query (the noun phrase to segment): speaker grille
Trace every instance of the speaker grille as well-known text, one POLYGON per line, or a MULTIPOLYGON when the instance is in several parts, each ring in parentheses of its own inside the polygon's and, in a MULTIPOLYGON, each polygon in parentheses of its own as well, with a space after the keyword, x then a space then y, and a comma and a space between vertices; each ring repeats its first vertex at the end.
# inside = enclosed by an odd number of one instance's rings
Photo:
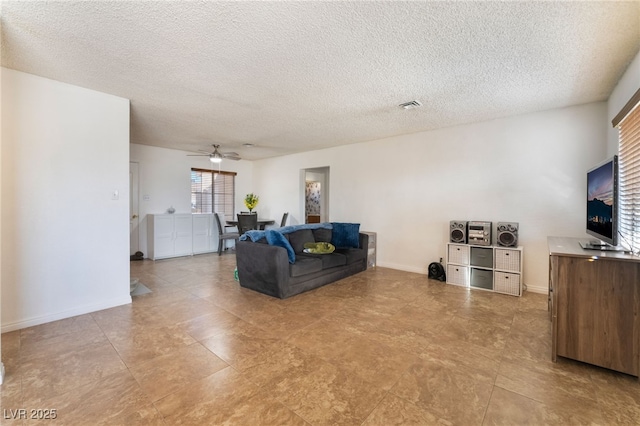
POLYGON ((512 222, 499 222, 497 225, 497 236, 496 241, 499 246, 508 247, 517 247, 518 243, 518 223, 512 222))
POLYGON ((498 240, 500 245, 505 246, 513 246, 516 240, 516 236, 513 233, 509 232, 502 232, 498 234, 498 240))
POLYGON ((455 229, 451 231, 451 242, 460 243, 464 242, 464 232, 459 229, 455 229))
POLYGON ((450 242, 453 243, 463 243, 463 244, 467 242, 467 222, 463 221, 450 221, 450 242))

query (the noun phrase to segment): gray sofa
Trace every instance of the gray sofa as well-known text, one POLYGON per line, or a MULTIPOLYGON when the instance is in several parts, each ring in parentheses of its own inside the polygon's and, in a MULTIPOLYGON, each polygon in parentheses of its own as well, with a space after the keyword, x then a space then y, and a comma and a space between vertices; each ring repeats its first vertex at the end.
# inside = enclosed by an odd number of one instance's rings
POLYGON ((327 223, 315 225, 301 225, 266 231, 265 237, 257 231, 249 238, 243 236, 236 246, 236 256, 239 282, 241 286, 272 296, 283 299, 333 282, 365 270, 367 267, 368 235, 361 233, 355 228, 355 238, 352 231, 349 243, 345 244, 343 239, 336 240, 334 230, 341 233, 339 223, 335 228, 327 229, 327 223), (330 242, 336 246, 336 250, 329 254, 314 254, 304 253, 304 244, 309 242, 330 242))

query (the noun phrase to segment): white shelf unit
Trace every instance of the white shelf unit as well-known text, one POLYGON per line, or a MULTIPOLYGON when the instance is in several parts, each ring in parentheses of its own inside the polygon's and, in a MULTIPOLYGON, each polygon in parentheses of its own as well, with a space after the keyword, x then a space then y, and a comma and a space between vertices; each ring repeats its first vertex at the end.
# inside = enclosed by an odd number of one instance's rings
POLYGON ((522 296, 522 281, 523 247, 514 248, 497 246, 482 246, 454 243, 447 243, 446 275, 448 284, 497 292, 515 296, 522 296))
POLYGON ((375 267, 376 265, 377 233, 375 232, 359 231, 369 236, 368 244, 367 265, 367 269, 375 267))

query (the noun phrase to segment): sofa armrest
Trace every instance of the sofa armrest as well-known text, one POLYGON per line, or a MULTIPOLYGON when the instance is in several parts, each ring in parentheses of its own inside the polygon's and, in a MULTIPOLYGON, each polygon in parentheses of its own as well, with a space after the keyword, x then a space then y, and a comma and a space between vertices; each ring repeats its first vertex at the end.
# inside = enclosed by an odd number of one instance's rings
POLYGON ((236 245, 236 257, 238 272, 238 278, 242 287, 248 288, 277 297, 282 298, 289 281, 289 266, 287 250, 285 248, 271 245, 246 241, 239 241, 236 245))
POLYGON ((369 242, 369 234, 359 233, 359 248, 368 250, 369 242))
POLYGON ((368 260, 369 248, 368 250, 369 244, 369 234, 359 233, 359 245, 361 249, 365 250, 365 256, 364 260, 365 264, 365 270, 367 266, 369 261, 368 260))

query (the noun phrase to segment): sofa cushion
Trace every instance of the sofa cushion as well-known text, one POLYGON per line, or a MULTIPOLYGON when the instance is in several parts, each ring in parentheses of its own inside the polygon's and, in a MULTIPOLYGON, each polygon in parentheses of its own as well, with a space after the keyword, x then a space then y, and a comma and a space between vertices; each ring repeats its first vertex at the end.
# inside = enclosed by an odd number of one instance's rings
POLYGON ((332 238, 332 230, 323 228, 313 229, 314 239, 315 237, 315 242, 326 242, 330 243, 332 238))
POLYGON ((310 242, 315 242, 313 233, 311 229, 301 229, 296 231, 289 234, 289 241, 295 253, 302 253, 304 249, 304 244, 310 242))
POLYGON ((346 264, 352 264, 359 261, 365 259, 366 255, 366 249, 340 248, 342 249, 336 249, 335 252, 346 256, 346 264))
POLYGON ((321 259, 323 265, 323 269, 326 269, 338 266, 342 266, 347 264, 346 256, 335 252, 330 254, 323 254, 321 259))
POLYGON ((323 268, 322 262, 320 259, 300 255, 302 256, 296 256, 296 262, 289 265, 290 269, 290 277, 296 277, 304 275, 315 272, 320 272, 323 268))
POLYGON ((319 259, 321 262, 323 270, 331 268, 338 266, 342 266, 347 264, 347 259, 345 255, 334 252, 330 254, 311 254, 307 253, 301 254, 296 256, 297 259, 304 258, 310 258, 319 259))
POLYGON ((331 243, 337 248, 359 248, 359 228, 360 224, 356 223, 332 223, 333 226, 331 243))

